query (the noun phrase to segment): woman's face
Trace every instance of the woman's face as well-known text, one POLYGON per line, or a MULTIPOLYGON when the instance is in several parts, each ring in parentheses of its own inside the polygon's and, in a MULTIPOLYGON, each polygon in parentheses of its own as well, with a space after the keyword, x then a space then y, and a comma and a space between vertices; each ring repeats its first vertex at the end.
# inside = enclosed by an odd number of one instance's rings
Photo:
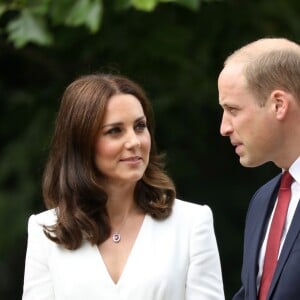
POLYGON ((118 184, 128 183, 130 182, 135 183, 142 178, 149 162, 149 157, 151 145, 151 141, 150 134, 147 127, 147 121, 142 107, 138 99, 132 95, 128 94, 118 94, 109 99, 105 111, 103 123, 101 127, 96 141, 95 160, 96 166, 109 183, 118 184))

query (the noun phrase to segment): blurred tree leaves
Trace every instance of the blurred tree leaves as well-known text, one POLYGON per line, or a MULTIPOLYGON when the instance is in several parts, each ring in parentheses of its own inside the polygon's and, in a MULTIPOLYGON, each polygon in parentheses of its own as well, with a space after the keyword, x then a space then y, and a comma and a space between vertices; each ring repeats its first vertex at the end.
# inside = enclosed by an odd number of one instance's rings
POLYGON ((68 26, 85 26, 93 33, 99 30, 102 18, 103 8, 102 0, 63 0, 65 1, 52 0, 50 4, 50 8, 49 15, 53 21, 54 25, 61 24, 68 26))
POLYGON ((46 22, 41 15, 35 14, 31 11, 25 8, 18 17, 9 22, 6 28, 8 35, 8 40, 14 44, 16 48, 24 47, 27 43, 32 42, 37 44, 46 46, 51 44, 53 39, 47 28, 46 22))
MULTIPOLYGON (((103 0, 14 0, 6 1, 2 0, 0 4, 0 17, 4 18, 8 13, 9 15, 2 30, 8 35, 8 40, 13 43, 16 48, 24 47, 29 42, 44 46, 48 46, 53 43, 54 37, 50 27, 60 25, 73 27, 80 26, 84 26, 92 33, 97 32, 100 28, 102 21, 105 5, 103 0)), ((131 7, 148 12, 153 11, 159 3, 173 2, 194 10, 198 8, 201 0, 109 0, 114 2, 116 9, 127 9, 131 7)))

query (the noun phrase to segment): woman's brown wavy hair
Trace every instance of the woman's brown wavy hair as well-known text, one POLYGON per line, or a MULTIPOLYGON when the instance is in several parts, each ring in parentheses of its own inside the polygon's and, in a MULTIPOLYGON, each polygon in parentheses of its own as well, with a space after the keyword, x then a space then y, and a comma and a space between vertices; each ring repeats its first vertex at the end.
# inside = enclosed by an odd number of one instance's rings
POLYGON ((52 226, 44 226, 44 231, 48 238, 68 249, 74 249, 79 248, 84 238, 93 244, 99 245, 109 237, 111 231, 109 219, 106 208, 107 196, 101 185, 101 175, 95 165, 94 157, 96 138, 103 121, 106 105, 112 96, 118 94, 131 94, 139 100, 143 108, 151 138, 151 146, 149 163, 141 180, 137 182, 134 195, 135 201, 142 210, 156 219, 165 219, 170 215, 175 196, 175 188, 173 182, 164 171, 162 156, 157 154, 154 138, 154 128, 152 107, 143 90, 140 86, 127 78, 118 75, 104 74, 93 74, 80 77, 70 84, 64 92, 57 117, 48 160, 44 173, 43 182, 43 193, 45 205, 48 209, 55 208, 57 215, 57 223, 52 226))

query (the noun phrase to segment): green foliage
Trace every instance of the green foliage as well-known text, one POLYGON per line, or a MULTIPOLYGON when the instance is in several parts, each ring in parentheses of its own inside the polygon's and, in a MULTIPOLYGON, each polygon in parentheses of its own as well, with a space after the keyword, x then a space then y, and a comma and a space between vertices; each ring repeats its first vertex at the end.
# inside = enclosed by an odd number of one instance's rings
POLYGON ((51 44, 53 40, 51 34, 48 32, 46 23, 42 16, 35 14, 31 11, 25 8, 18 17, 9 22, 6 28, 8 35, 8 40, 14 43, 15 47, 18 48, 25 46, 27 43, 32 42, 37 44, 46 46, 51 44))
POLYGON ((99 30, 101 22, 103 8, 102 5, 102 0, 66 0, 62 1, 58 0, 30 0, 26 1, 13 1, 9 4, 2 4, 0 7, 0 16, 4 16, 5 12, 14 12, 13 17, 9 18, 5 27, 5 30, 8 35, 8 40, 12 42, 16 48, 22 47, 31 42, 39 45, 48 46, 52 44, 54 39, 50 29, 51 26, 59 25, 70 26, 86 26, 91 33, 94 33, 99 30))
POLYGON ((5 4, 1 4, 0 2, 0 18, 2 16, 7 9, 5 4))
POLYGON ((132 0, 131 3, 133 5, 138 9, 144 10, 147 11, 152 11, 155 7, 159 1, 160 0, 132 0))
MULTIPOLYGON (((176 0, 177 3, 188 8, 192 10, 197 10, 200 6, 200 1, 198 0, 176 0)), ((162 2, 172 2, 172 0, 162 0, 162 2)), ((203 0, 202 2, 204 2, 203 0)))
MULTIPOLYGON (((88 29, 90 33, 96 33, 100 29, 102 21, 104 9, 103 0, 26 0, 12 0, 9 2, 0 4, 0 18, 9 15, 5 25, 4 31, 8 34, 8 40, 13 43, 16 48, 24 47, 27 43, 32 43, 44 46, 48 46, 53 44, 54 38, 51 28, 57 26, 75 27, 84 26, 88 29)), ((115 7, 119 10, 129 9, 130 7, 147 12, 153 11, 159 3, 164 3, 171 2, 179 4, 193 10, 198 8, 201 0, 114 0, 115 7)))
POLYGON ((146 11, 153 11, 158 4, 159 2, 164 3, 171 3, 171 2, 179 4, 188 8, 194 10, 198 9, 200 4, 200 0, 133 0, 129 1, 126 1, 132 4, 135 8, 146 11))
POLYGON ((54 24, 64 25, 69 26, 79 26, 84 25, 93 33, 99 30, 102 17, 103 9, 102 0, 66 0, 64 1, 52 1, 50 7, 50 12, 49 14, 54 24))

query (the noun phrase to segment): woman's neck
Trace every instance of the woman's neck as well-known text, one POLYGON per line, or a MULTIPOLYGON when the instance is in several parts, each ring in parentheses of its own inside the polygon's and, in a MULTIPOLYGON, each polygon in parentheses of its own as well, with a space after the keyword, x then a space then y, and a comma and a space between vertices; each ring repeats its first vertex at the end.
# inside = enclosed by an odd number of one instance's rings
POLYGON ((108 197, 107 204, 107 210, 111 220, 116 219, 121 219, 130 214, 132 214, 138 211, 138 207, 134 200, 134 195, 135 185, 117 185, 119 186, 113 185, 115 186, 107 186, 106 191, 108 197))

